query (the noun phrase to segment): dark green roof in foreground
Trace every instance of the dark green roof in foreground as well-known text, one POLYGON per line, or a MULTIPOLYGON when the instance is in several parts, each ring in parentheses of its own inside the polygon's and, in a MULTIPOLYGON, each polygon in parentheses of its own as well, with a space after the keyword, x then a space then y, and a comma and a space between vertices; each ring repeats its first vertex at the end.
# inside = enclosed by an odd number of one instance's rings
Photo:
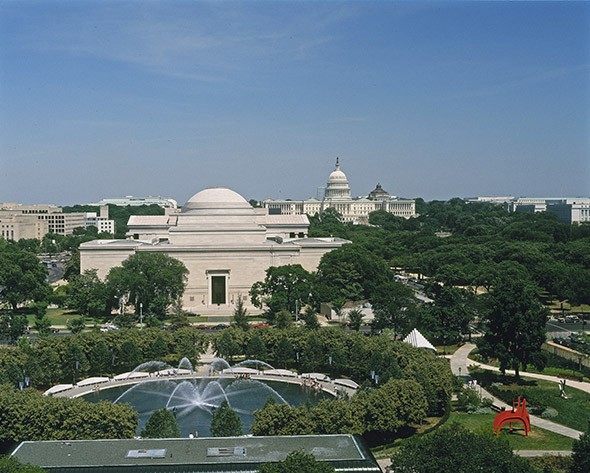
POLYGON ((380 471, 376 462, 359 437, 348 435, 303 436, 245 437, 178 439, 138 439, 22 442, 12 454, 22 462, 40 466, 54 473, 105 473, 109 472, 138 473, 255 472, 260 464, 284 460, 289 453, 298 450, 313 454, 317 460, 330 462, 340 472, 367 471, 380 471))

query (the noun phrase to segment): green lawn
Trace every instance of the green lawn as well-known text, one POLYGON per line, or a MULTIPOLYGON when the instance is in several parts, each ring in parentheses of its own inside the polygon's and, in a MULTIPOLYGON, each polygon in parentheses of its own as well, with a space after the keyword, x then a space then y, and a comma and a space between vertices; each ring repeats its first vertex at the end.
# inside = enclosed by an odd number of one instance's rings
POLYGON ((590 305, 586 304, 582 304, 577 306, 572 306, 569 302, 565 301, 562 302, 557 300, 553 300, 546 306, 551 310, 561 310, 562 308, 565 310, 573 313, 577 312, 590 313, 590 305))
MULTIPOLYGON (((532 365, 527 366, 527 372, 559 377, 569 376, 573 378, 587 377, 583 380, 588 382, 588 372, 580 371, 574 368, 576 363, 556 356, 548 352, 544 352, 544 354, 547 358, 547 364, 544 369, 541 370, 537 369, 532 365)), ((474 360, 485 364, 499 368, 500 364, 496 359, 483 359, 479 354, 477 348, 471 352, 469 357, 474 360)), ((586 368, 582 367, 583 371, 586 368)))
MULTIPOLYGON (((533 426, 528 436, 525 436, 524 431, 519 429, 520 424, 514 424, 515 429, 511 434, 507 428, 500 433, 500 437, 508 440, 512 449, 517 450, 571 450, 573 440, 555 433, 533 426)), ((495 414, 471 414, 460 412, 452 412, 447 424, 455 422, 475 432, 492 432, 495 414)))
POLYGON ((529 411, 539 408, 551 407, 557 410, 558 415, 550 420, 580 431, 585 431, 587 427, 587 420, 590 416, 590 394, 566 385, 566 392, 568 399, 563 399, 560 395, 559 384, 552 382, 529 378, 522 378, 521 383, 517 385, 513 376, 504 377, 498 373, 474 369, 469 372, 480 384, 492 394, 509 404, 520 396, 525 396, 530 407, 529 411))
POLYGON ((449 355, 455 353, 460 346, 461 345, 453 344, 451 345, 436 345, 435 347, 438 354, 445 354, 449 355))
MULTIPOLYGON (((57 308, 57 309, 47 309, 47 315, 53 326, 65 326, 68 320, 73 320, 79 318, 81 314, 79 314, 74 311, 66 309, 57 308)), ((29 325, 33 326, 34 324, 35 316, 32 314, 27 314, 29 325)), ((94 323, 94 320, 87 318, 87 323, 94 323)))

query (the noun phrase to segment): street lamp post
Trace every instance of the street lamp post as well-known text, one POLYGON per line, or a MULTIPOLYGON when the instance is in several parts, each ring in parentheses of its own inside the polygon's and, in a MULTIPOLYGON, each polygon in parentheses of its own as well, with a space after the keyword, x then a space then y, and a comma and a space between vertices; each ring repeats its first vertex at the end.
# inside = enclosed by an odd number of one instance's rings
POLYGON ((143 310, 143 305, 144 304, 140 303, 140 329, 142 328, 143 324, 143 315, 142 308, 143 310))
POLYGON ((74 365, 73 383, 75 386, 76 384, 77 372, 79 368, 79 362, 76 358, 74 365))
POLYGON ((23 390, 25 388, 30 386, 30 379, 23 370, 22 373, 22 377, 18 377, 20 378, 18 382, 19 388, 19 390, 23 390))

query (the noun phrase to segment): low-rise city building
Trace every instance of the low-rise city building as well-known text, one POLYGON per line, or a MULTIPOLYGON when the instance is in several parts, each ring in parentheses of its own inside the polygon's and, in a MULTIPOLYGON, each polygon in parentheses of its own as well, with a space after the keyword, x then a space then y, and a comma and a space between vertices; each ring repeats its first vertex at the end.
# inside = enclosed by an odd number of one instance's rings
POLYGON ((72 235, 75 228, 87 228, 91 226, 96 226, 99 232, 105 232, 114 234, 114 220, 108 220, 108 206, 101 206, 98 216, 96 212, 79 212, 65 213, 61 207, 53 205, 26 205, 15 203, 0 203, 0 236, 16 241, 22 238, 34 238, 41 239, 48 233, 63 235, 72 235))
POLYGON ((164 208, 171 208, 176 209, 178 206, 176 200, 169 198, 160 196, 154 197, 150 196, 144 197, 127 196, 122 198, 105 198, 96 203, 90 203, 86 205, 94 206, 113 205, 126 207, 127 206, 157 205, 164 208))

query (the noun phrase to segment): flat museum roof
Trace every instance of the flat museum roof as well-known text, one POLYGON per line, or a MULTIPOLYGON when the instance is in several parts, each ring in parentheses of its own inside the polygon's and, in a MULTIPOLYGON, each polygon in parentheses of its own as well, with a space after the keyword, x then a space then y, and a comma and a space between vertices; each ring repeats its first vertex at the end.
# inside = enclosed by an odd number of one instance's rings
POLYGON ((341 471, 352 471, 356 468, 369 468, 363 471, 380 471, 372 455, 359 438, 351 435, 306 435, 302 436, 245 437, 178 439, 137 439, 58 441, 23 441, 12 454, 22 462, 40 466, 51 471, 67 472, 82 471, 88 472, 129 471, 156 472, 199 471, 255 471, 258 464, 284 460, 289 453, 298 450, 313 454, 318 461, 329 461, 341 471), (165 451, 165 455, 129 455, 130 451, 138 452, 165 451), (225 455, 211 455, 211 451, 222 451, 225 455))

